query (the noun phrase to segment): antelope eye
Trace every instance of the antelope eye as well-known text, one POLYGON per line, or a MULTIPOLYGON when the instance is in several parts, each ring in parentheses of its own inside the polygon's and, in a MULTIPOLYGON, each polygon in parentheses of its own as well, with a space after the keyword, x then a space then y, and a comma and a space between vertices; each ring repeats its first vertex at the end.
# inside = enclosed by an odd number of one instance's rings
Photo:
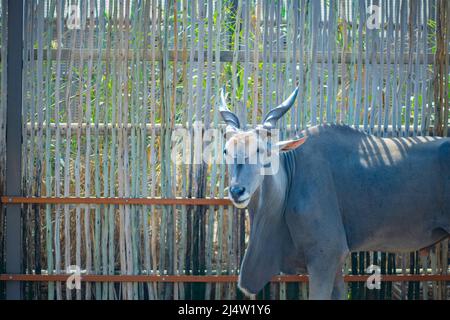
POLYGON ((227 154, 227 150, 225 149, 223 149, 223 154, 226 155, 227 154))
POLYGON ((256 151, 258 153, 260 153, 260 149, 258 147, 256 151))

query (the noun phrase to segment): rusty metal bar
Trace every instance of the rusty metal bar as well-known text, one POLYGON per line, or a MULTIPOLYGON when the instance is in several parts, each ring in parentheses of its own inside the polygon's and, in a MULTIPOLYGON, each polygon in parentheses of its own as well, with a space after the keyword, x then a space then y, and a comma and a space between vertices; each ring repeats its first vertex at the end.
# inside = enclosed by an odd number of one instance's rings
POLYGON ((7 196, 0 196, 0 203, 5 204, 94 204, 117 205, 194 205, 198 206, 223 205, 223 206, 232 204, 230 200, 226 198, 105 198, 100 198, 92 197, 88 198, 80 197, 29 197, 7 196))
MULTIPOLYGON (((81 281, 86 282, 171 282, 175 283, 186 282, 197 282, 226 283, 238 281, 238 276, 234 275, 211 275, 205 276, 183 275, 81 275, 81 281)), ((50 275, 34 274, 0 274, 0 281, 44 282, 61 281, 66 281, 71 274, 54 274, 50 275)), ((450 281, 450 275, 381 275, 381 282, 404 282, 415 281, 419 282, 430 281, 450 281)), ((280 275, 272 277, 271 282, 308 282, 310 278, 306 275, 280 275)), ((344 282, 362 282, 366 281, 370 275, 344 275, 344 282)))

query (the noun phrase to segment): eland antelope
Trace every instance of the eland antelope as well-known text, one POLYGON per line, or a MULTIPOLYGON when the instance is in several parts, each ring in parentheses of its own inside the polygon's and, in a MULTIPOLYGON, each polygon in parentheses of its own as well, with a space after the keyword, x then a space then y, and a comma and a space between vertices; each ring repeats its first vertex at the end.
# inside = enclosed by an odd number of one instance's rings
POLYGON ((345 126, 335 125, 318 125, 302 132, 302 138, 275 143, 269 139, 260 139, 261 134, 267 135, 276 127, 276 123, 294 103, 298 90, 297 88, 287 100, 266 115, 262 124, 255 129, 246 131, 241 128, 238 117, 228 109, 222 91, 220 112, 227 125, 227 139, 224 151, 228 159, 229 190, 230 198, 237 208, 248 208, 250 223, 250 238, 240 270, 239 287, 247 294, 257 294, 271 278, 279 273, 294 274, 300 272, 308 272, 310 280, 309 299, 340 299, 345 298, 342 268, 347 255, 353 251, 407 252, 426 248, 449 236, 450 230, 450 140, 446 138, 419 137, 411 138, 379 138, 345 126), (260 170, 273 164, 263 161, 261 155, 270 149, 278 161, 277 169, 268 174, 262 174, 260 170), (252 156, 258 158, 253 163, 248 160, 252 156))

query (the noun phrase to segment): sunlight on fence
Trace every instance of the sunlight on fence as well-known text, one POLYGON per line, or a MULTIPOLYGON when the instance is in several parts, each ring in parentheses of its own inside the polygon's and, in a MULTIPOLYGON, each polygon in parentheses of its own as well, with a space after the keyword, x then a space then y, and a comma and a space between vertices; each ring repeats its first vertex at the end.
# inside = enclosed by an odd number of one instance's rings
MULTIPOLYGON (((217 104, 220 89, 225 86, 229 104, 247 126, 255 126, 266 111, 283 101, 298 83, 300 91, 295 105, 280 126, 283 136, 293 136, 305 128, 324 122, 348 124, 380 136, 448 135, 450 5, 443 0, 379 1, 148 0, 142 1, 119 0, 75 1, 35 0, 26 2, 24 66, 23 193, 28 196, 64 197, 175 198, 225 198, 226 172, 224 165, 185 165, 171 162, 171 137, 175 128, 185 128, 193 135, 193 121, 201 121, 206 128, 220 126, 217 104)), ((245 213, 230 206, 154 205, 113 205, 25 204, 25 273, 62 274, 70 266, 79 266, 82 273, 104 275, 166 274, 171 275, 236 275, 245 250, 248 223, 245 213)), ((233 283, 82 283, 82 290, 68 290, 63 282, 27 283, 25 297, 57 299, 173 299, 184 298, 229 299, 243 296, 233 283)), ((364 274, 368 265, 377 263, 385 274, 439 274, 448 272, 448 244, 447 240, 435 246, 428 257, 421 257, 418 252, 395 255, 378 252, 352 254, 345 267, 346 274, 364 274)), ((448 288, 444 282, 405 282, 400 284, 383 283, 381 290, 368 290, 363 283, 350 283, 350 298, 448 299, 448 288)), ((3 0, 1 24, 1 59, 0 178, 4 177, 5 49, 5 4, 3 0)), ((289 299, 307 297, 306 283, 271 283, 259 297, 289 299)), ((4 182, 0 180, 0 195, 4 182)))

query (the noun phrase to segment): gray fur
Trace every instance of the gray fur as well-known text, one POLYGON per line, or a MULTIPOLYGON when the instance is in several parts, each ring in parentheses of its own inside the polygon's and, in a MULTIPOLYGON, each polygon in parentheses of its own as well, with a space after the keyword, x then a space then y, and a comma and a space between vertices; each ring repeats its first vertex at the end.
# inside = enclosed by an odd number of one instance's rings
POLYGON ((275 175, 261 176, 257 173, 259 164, 229 165, 230 186, 244 186, 249 194, 248 210, 251 223, 249 243, 241 266, 239 284, 245 293, 256 294, 275 275, 281 272, 290 274, 307 271, 310 277, 310 299, 344 299, 342 267, 346 257, 351 251, 372 251, 401 252, 418 250, 429 246, 450 235, 450 140, 446 138, 419 137, 415 138, 377 138, 346 126, 320 125, 303 132, 307 139, 305 143, 296 149, 280 153, 280 168, 275 175))

